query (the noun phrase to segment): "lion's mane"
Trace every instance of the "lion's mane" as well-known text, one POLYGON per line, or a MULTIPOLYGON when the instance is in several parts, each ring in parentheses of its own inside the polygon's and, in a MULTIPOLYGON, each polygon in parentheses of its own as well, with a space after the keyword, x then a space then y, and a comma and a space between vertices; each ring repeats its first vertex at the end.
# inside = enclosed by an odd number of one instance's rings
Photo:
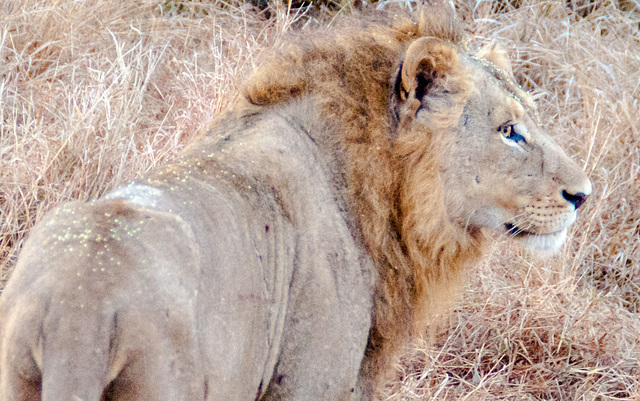
POLYGON ((391 100, 399 90, 399 82, 388 80, 398 76, 400 56, 409 42, 423 36, 439 38, 461 49, 465 48, 460 29, 452 18, 433 13, 418 23, 406 17, 391 15, 385 17, 349 19, 328 38, 321 35, 298 42, 293 39, 269 61, 265 62, 249 80, 243 92, 246 99, 254 105, 273 105, 299 97, 314 96, 321 108, 321 115, 328 121, 337 121, 331 140, 343 155, 351 211, 358 220, 366 246, 376 265, 378 277, 374 299, 375 308, 367 353, 368 361, 364 367, 370 377, 382 377, 390 363, 410 337, 424 333, 430 318, 436 314, 435 304, 449 301, 461 281, 465 264, 480 255, 484 238, 480 232, 470 232, 450 222, 443 202, 444 188, 440 177, 441 155, 447 143, 444 138, 457 123, 472 87, 466 71, 445 59, 433 60, 439 67, 433 74, 446 74, 446 84, 453 97, 431 100, 428 106, 430 126, 414 124, 413 115, 401 115, 391 100))

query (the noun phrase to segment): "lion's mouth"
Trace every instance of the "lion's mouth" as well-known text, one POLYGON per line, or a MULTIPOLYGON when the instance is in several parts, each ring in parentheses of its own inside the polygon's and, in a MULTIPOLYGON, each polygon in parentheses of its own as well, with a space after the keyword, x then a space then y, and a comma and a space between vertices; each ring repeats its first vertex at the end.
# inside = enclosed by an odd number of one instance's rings
POLYGON ((537 235, 534 233, 530 232, 515 225, 508 223, 504 223, 505 230, 508 235, 513 238, 522 237, 532 235, 537 235))
POLYGON ((552 236, 557 235, 566 230, 566 227, 552 232, 540 233, 527 230, 510 223, 504 223, 505 230, 506 234, 512 238, 524 237, 529 236, 552 236))
POLYGON ((525 247, 535 251, 549 251, 554 252, 558 250, 566 238, 567 230, 566 228, 553 232, 543 234, 531 232, 509 223, 505 223, 504 225, 507 235, 512 238, 517 240, 522 243, 525 247))

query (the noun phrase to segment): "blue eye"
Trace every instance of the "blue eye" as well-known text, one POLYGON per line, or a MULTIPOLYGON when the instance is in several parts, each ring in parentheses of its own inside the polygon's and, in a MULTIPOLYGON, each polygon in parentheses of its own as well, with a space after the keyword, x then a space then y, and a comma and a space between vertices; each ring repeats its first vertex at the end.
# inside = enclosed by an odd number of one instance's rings
POLYGON ((526 139, 521 135, 516 132, 515 124, 506 124, 497 129, 505 139, 507 139, 515 142, 516 143, 526 143, 526 139))

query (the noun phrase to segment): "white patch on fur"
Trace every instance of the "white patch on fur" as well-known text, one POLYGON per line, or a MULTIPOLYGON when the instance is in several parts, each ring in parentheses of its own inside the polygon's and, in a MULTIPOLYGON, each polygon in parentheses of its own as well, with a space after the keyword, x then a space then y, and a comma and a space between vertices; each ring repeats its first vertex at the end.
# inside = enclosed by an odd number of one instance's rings
POLYGON ((552 253, 557 252, 565 241, 567 234, 567 227, 561 230, 551 234, 535 235, 534 234, 518 237, 517 238, 524 246, 535 252, 552 253))
POLYGON ((146 208, 155 208, 159 200, 162 199, 163 195, 162 191, 156 188, 144 185, 132 183, 124 187, 119 188, 107 194, 103 199, 120 199, 127 200, 139 207, 146 208))

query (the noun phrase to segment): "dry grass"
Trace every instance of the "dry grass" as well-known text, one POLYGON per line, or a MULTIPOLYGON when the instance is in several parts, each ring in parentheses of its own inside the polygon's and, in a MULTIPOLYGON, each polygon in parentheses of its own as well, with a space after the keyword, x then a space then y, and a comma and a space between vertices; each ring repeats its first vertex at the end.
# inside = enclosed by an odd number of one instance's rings
POLYGON ((9 274, 23 238, 46 211, 65 200, 94 198, 132 179, 153 165, 172 158, 189 137, 201 130, 215 114, 226 108, 236 97, 236 85, 244 73, 252 68, 257 50, 272 44, 294 19, 280 18, 268 24, 245 8, 202 3, 195 11, 196 15, 161 6, 156 2, 64 1, 16 0, 0 4, 0 265, 3 279, 9 274))
MULTIPOLYGON (((607 400, 640 398, 640 132, 640 38, 637 13, 619 11, 617 3, 603 1, 585 11, 577 0, 570 2, 580 15, 574 14, 565 1, 518 0, 518 9, 505 2, 459 0, 455 2, 473 36, 472 46, 496 40, 510 50, 517 79, 536 95, 543 120, 563 147, 584 166, 593 180, 595 192, 583 208, 568 245, 559 256, 540 261, 500 240, 489 258, 472 272, 464 298, 443 327, 434 328, 429 341, 416 345, 398 367, 398 380, 389 386, 389 400, 465 399, 470 400, 607 400)), ((171 159, 189 138, 203 128, 212 117, 233 102, 241 79, 252 67, 259 49, 277 46, 295 20, 282 8, 267 22, 241 4, 187 3, 182 8, 145 0, 135 2, 14 0, 0 4, 0 267, 3 281, 9 276, 23 238, 46 211, 65 200, 94 198, 132 179, 155 164, 171 159)))

